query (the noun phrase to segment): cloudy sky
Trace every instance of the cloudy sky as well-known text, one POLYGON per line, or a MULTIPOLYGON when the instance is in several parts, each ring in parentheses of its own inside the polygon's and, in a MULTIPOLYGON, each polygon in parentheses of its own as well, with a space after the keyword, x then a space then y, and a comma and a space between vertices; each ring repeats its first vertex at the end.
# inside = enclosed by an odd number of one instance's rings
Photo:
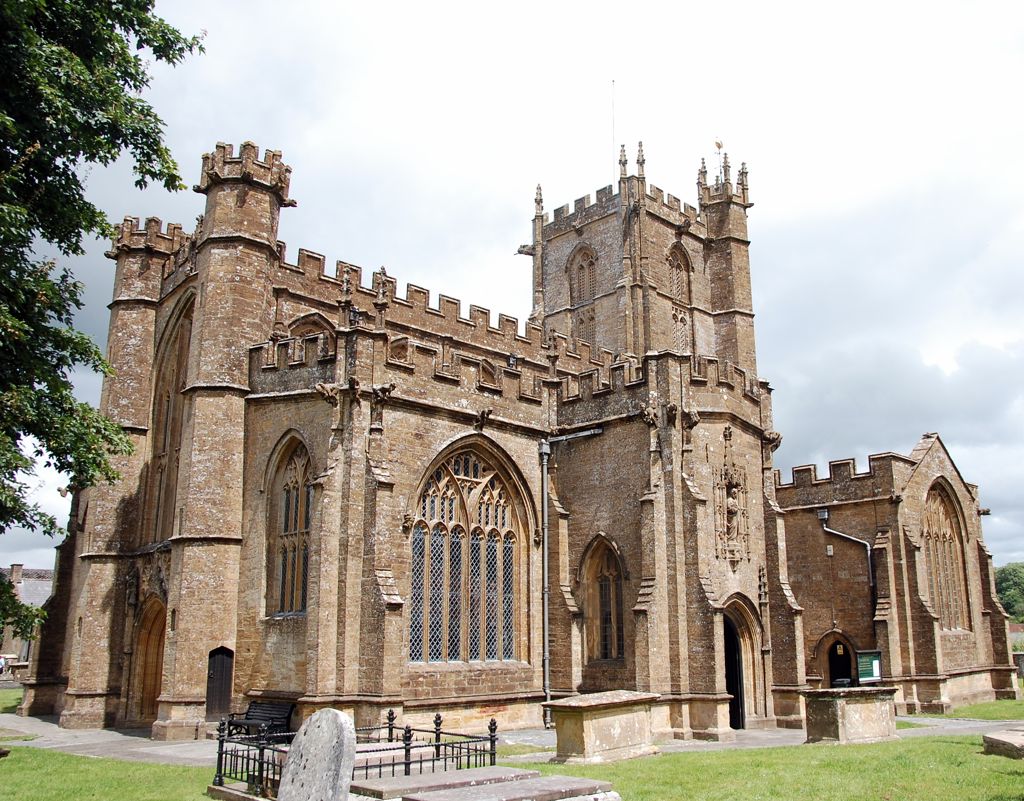
MULTIPOLYGON (((715 169, 715 138, 722 138, 734 165, 747 162, 753 201, 750 224, 760 372, 775 388, 776 427, 786 437, 776 459, 781 468, 854 456, 863 470, 869 452, 909 451, 923 432, 939 431, 966 478, 981 485, 986 540, 997 564, 1024 559, 1024 307, 1019 273, 1024 245, 1024 116, 1019 91, 1024 69, 1024 6, 1018 2, 788 3, 488 3, 206 2, 158 2, 157 11, 187 33, 205 31, 207 52, 172 70, 157 64, 149 97, 166 123, 166 136, 190 186, 198 180, 200 156, 219 141, 279 149, 293 169, 292 195, 300 205, 283 213, 281 235, 293 257, 300 246, 397 277, 524 320, 530 310, 530 262, 513 252, 529 239, 535 186, 541 182, 548 211, 615 180, 619 142, 632 157, 643 139, 648 180, 696 206, 695 179, 701 156, 715 169)), ((153 215, 191 227, 204 199, 191 192, 134 191, 128 164, 89 172, 89 191, 112 218, 153 215)), ((88 287, 79 326, 104 343, 113 269, 98 242, 73 268, 88 287)), ((51 565, 51 545, 38 535, 14 532, 0 538, 0 564, 51 565)), ((42 475, 36 494, 45 507, 66 515, 57 476, 42 475)), ((98 401, 98 380, 80 376, 79 394, 98 401)))

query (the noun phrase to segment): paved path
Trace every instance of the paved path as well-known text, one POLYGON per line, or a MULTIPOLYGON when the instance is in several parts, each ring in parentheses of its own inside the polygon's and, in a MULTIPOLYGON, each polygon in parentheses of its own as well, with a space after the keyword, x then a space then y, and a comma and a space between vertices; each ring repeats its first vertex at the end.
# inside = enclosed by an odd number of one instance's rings
MULTIPOLYGON (((183 765, 215 766, 217 741, 208 739, 168 742, 150 740, 148 729, 125 730, 93 729, 72 730, 59 728, 54 717, 20 717, 13 714, 0 714, 0 729, 34 735, 36 740, 8 743, 95 757, 110 757, 125 760, 183 765)), ((789 746, 802 744, 805 735, 802 730, 786 729, 740 730, 734 743, 724 743, 696 740, 672 740, 659 743, 662 752, 692 752, 789 746)), ((981 734, 1012 728, 1024 729, 1024 721, 990 721, 914 717, 899 719, 919 724, 920 728, 899 730, 899 737, 981 734)), ((504 732, 499 736, 502 743, 534 745, 540 748, 554 748, 556 741, 554 730, 528 729, 504 732)), ((537 761, 540 755, 528 755, 524 761, 537 761)))
POLYGON ((0 729, 36 736, 32 741, 11 741, 8 746, 29 746, 94 757, 110 757, 124 760, 184 765, 216 766, 217 741, 213 740, 195 740, 166 742, 149 740, 149 729, 120 730, 100 729, 59 729, 56 717, 20 717, 13 714, 0 714, 0 729))

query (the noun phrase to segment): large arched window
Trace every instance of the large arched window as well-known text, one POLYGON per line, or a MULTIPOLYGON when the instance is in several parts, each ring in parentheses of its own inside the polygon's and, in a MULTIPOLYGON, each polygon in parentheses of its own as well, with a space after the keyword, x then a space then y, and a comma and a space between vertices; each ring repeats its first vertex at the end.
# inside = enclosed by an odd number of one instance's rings
POLYGON ((193 304, 190 302, 178 319, 162 350, 160 365, 154 387, 151 433, 152 455, 149 467, 146 522, 141 542, 159 542, 172 537, 177 487, 179 459, 183 426, 188 413, 189 398, 184 394, 193 317, 193 304))
POLYGON ((315 491, 312 483, 308 453, 303 445, 297 443, 286 451, 276 472, 272 487, 267 554, 267 613, 272 614, 303 612, 307 609, 310 538, 309 536, 315 491))
POLYGON ((945 629, 969 629, 970 623, 965 578, 963 537, 958 515, 953 501, 943 487, 936 485, 931 488, 926 496, 922 527, 922 548, 925 558, 929 598, 934 611, 939 615, 940 626, 945 629))
POLYGON ((620 561, 609 543, 602 537, 596 541, 586 558, 583 573, 585 608, 586 649, 588 660, 601 660, 622 659, 624 654, 623 609, 623 573, 620 561))
POLYGON ((589 246, 583 246, 575 253, 569 264, 568 274, 570 286, 570 301, 573 306, 593 301, 596 295, 596 265, 597 255, 589 246))
POLYGON ((409 659, 413 662, 516 660, 520 652, 522 577, 522 525, 511 483, 491 461, 472 450, 461 450, 435 467, 420 491, 416 518, 411 531, 411 548, 409 622, 409 659))

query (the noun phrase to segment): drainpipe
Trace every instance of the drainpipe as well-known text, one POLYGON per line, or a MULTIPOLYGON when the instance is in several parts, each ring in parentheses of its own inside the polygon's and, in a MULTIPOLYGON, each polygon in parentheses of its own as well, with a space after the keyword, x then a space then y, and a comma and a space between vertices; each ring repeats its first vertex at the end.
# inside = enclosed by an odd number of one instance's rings
MULTIPOLYGON (((539 443, 539 453, 541 461, 542 569, 542 631, 543 649, 542 653, 543 689, 546 702, 551 700, 550 662, 549 589, 549 527, 548 516, 549 459, 551 451, 551 444, 602 433, 604 428, 598 427, 583 431, 542 439, 539 443)), ((549 708, 545 706, 543 716, 544 728, 551 729, 551 714, 549 708)))
POLYGON ((820 507, 817 511, 818 518, 822 525, 824 531, 835 536, 860 544, 865 548, 867 564, 867 569, 870 587, 874 590, 875 584, 871 552, 871 544, 865 540, 840 532, 828 527, 827 523, 829 516, 829 509, 820 507))
MULTIPOLYGON (((541 504, 542 526, 542 627, 543 651, 542 656, 543 678, 543 688, 546 703, 551 700, 550 664, 549 607, 549 533, 548 510, 548 466, 551 449, 549 441, 544 439, 539 442, 539 450, 541 461, 541 504)), ((549 729, 551 725, 551 709, 545 706, 543 714, 544 729, 549 729)))

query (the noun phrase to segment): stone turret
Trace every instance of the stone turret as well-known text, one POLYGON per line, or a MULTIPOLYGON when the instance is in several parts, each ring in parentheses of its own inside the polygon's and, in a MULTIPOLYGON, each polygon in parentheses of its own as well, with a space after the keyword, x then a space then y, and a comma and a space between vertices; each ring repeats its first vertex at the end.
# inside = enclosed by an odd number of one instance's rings
POLYGON ((729 156, 725 153, 721 171, 713 185, 708 185, 703 164, 698 176, 701 215, 707 226, 708 237, 705 242, 705 257, 711 284, 710 292, 711 310, 714 314, 716 349, 718 356, 756 374, 755 344, 749 261, 749 245, 746 214, 751 205, 748 198, 748 176, 745 164, 741 166, 736 185, 732 183, 729 156))

